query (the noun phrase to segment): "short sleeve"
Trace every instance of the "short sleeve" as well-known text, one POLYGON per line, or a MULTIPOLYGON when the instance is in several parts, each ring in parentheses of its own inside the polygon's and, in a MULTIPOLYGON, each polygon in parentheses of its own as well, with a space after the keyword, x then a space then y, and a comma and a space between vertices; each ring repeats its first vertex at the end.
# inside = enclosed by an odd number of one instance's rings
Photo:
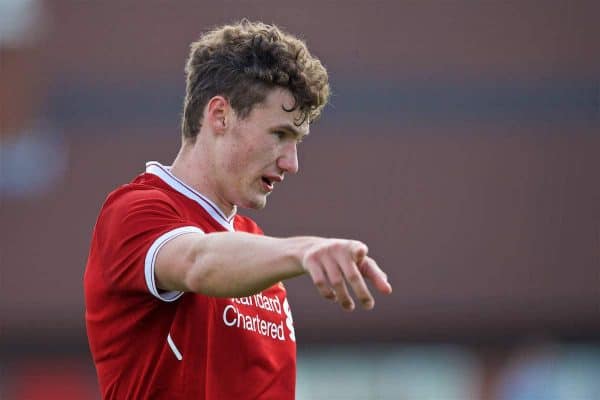
POLYGON ((163 246, 171 240, 181 235, 189 233, 204 233, 200 228, 193 226, 183 226, 169 231, 158 237, 151 245, 146 254, 144 265, 144 273, 147 287, 151 294, 161 300, 168 302, 176 300, 183 295, 183 292, 175 291, 164 292, 157 289, 155 275, 155 263, 158 253, 162 246, 163 246))
POLYGON ((158 289, 155 277, 155 263, 159 250, 168 242, 181 235, 191 233, 204 233, 201 229, 185 219, 177 208, 177 204, 166 194, 158 190, 132 190, 125 193, 119 193, 108 199, 96 225, 95 240, 98 250, 99 261, 102 265, 103 276, 110 289, 127 294, 148 293, 165 302, 171 302, 176 300, 184 293, 180 292, 166 292, 158 289))

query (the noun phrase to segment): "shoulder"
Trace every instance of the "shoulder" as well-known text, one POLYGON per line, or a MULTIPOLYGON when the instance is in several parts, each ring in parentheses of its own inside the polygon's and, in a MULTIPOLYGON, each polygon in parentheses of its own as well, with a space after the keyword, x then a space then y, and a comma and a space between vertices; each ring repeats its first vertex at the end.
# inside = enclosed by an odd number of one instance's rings
POLYGON ((234 226, 236 231, 241 231, 251 233, 260 234, 264 234, 262 230, 255 221, 248 217, 240 215, 236 215, 234 221, 234 226))
POLYGON ((177 201, 173 195, 164 189, 144 183, 134 182, 123 185, 112 192, 108 195, 100 213, 103 217, 113 216, 122 219, 125 215, 143 213, 153 213, 158 211, 162 213, 179 214, 177 201))
POLYGON ((192 225, 185 217, 185 213, 178 199, 166 190, 148 185, 134 182, 120 187, 109 194, 99 214, 94 227, 94 239, 102 243, 120 243, 119 239, 130 244, 139 241, 143 241, 155 238, 168 231, 173 230, 187 224, 192 225))

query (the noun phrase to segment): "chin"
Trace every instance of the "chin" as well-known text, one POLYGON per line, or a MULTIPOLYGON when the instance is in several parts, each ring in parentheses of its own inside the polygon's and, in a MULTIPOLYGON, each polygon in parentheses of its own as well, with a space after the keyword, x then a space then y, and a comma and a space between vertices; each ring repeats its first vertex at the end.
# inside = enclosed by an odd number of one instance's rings
POLYGON ((252 208, 255 209, 259 210, 265 208, 267 203, 266 198, 265 198, 261 200, 263 201, 259 201, 253 204, 252 208))
POLYGON ((261 198, 248 199, 240 205, 242 206, 240 207, 258 210, 265 208, 267 203, 267 199, 266 196, 259 197, 261 198))

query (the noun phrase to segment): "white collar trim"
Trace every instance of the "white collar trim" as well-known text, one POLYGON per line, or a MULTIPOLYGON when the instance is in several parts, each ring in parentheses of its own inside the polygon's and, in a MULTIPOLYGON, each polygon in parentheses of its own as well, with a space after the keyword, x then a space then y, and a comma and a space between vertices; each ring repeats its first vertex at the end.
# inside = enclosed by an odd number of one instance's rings
POLYGON ((228 217, 221 211, 215 203, 172 174, 170 170, 170 166, 164 166, 158 162, 154 161, 146 162, 146 173, 152 174, 157 176, 175 190, 190 199, 196 202, 214 219, 228 231, 234 231, 233 222, 236 213, 236 209, 235 205, 232 214, 228 217))

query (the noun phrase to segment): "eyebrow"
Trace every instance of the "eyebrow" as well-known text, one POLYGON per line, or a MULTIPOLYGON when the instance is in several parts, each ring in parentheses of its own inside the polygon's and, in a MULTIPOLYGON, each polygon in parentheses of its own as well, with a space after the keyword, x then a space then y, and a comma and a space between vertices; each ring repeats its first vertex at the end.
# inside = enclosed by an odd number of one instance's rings
POLYGON ((273 129, 276 130, 283 130, 287 131, 291 133, 295 136, 296 139, 300 139, 308 135, 308 133, 304 133, 299 130, 294 126, 291 124, 282 124, 284 125, 279 125, 274 127, 273 129))

